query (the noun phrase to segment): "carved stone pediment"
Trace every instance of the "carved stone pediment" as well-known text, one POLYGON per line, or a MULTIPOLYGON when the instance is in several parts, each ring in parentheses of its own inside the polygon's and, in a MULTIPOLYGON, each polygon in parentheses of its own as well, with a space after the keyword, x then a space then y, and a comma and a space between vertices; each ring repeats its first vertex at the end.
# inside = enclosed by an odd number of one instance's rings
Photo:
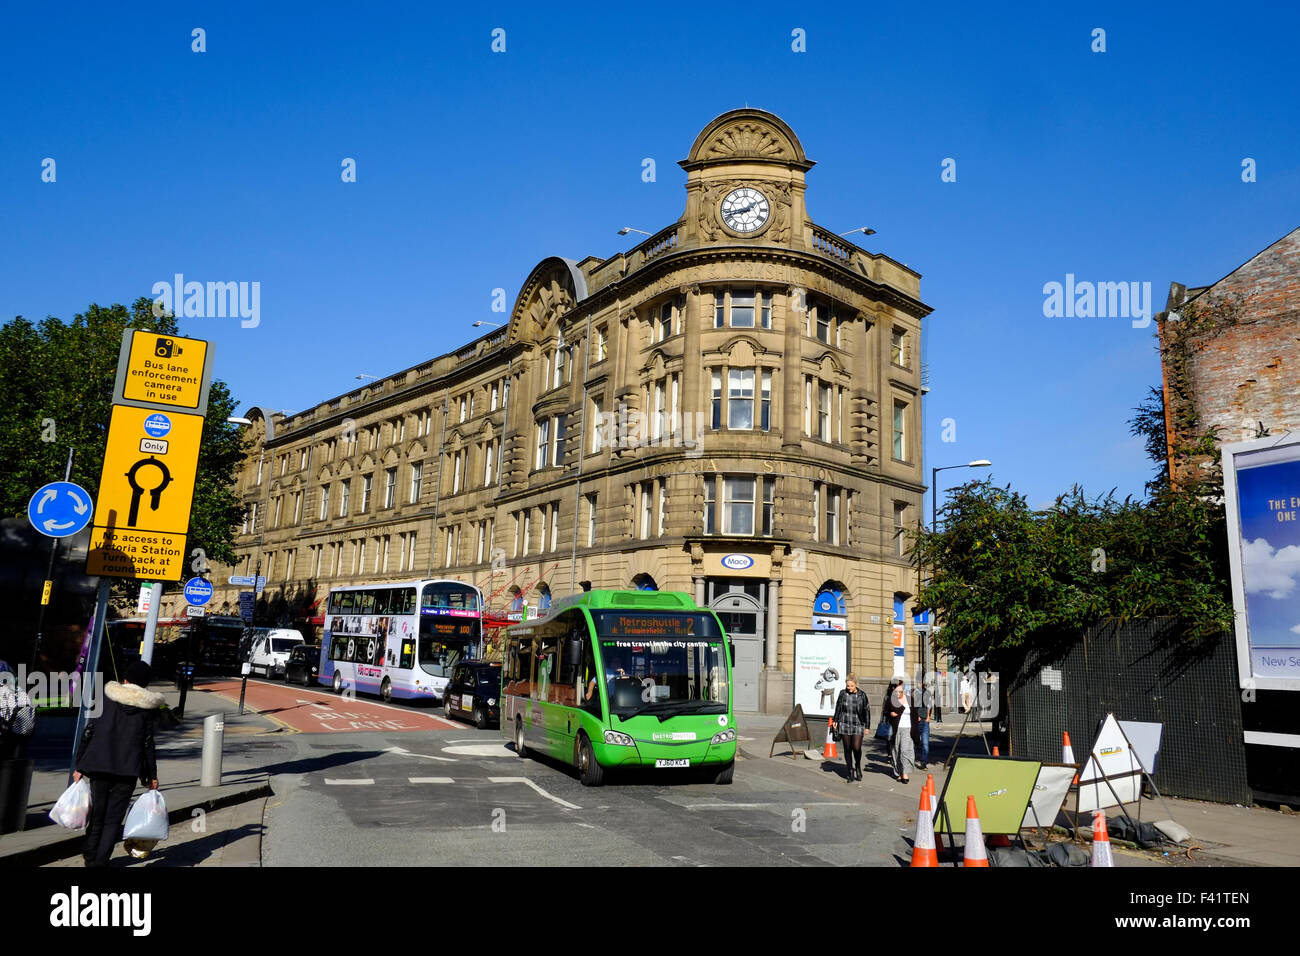
POLYGON ((702 151, 702 158, 706 160, 737 158, 795 159, 788 141, 767 125, 756 122, 739 122, 724 128, 715 134, 712 140, 702 151))

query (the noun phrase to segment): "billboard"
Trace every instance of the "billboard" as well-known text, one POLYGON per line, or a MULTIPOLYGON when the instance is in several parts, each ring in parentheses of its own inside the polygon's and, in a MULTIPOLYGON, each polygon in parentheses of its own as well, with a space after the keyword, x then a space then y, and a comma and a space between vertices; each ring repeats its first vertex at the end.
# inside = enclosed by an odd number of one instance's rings
POLYGON ((1223 445, 1222 451, 1231 579, 1236 620, 1236 640, 1240 686, 1279 690, 1300 690, 1300 436, 1282 436, 1223 445))
POLYGON ((831 717, 840 691, 844 688, 849 671, 849 632, 796 630, 794 636, 794 703, 802 706, 804 714, 809 717, 831 717))

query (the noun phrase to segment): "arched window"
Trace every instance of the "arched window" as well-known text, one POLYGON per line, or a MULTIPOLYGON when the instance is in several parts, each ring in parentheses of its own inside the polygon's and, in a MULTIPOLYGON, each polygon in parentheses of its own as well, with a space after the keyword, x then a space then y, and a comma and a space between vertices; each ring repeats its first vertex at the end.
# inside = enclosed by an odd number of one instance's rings
POLYGON ((904 623, 905 619, 905 604, 906 596, 900 593, 895 593, 893 602, 894 612, 894 623, 904 623))
POLYGON ((512 588, 512 592, 511 611, 520 611, 522 608, 522 595, 519 588, 512 588))
POLYGON ((544 584, 539 586, 538 591, 538 607, 539 611, 546 611, 551 607, 552 597, 549 587, 544 584))
POLYGON ((647 574, 642 574, 635 577, 632 582, 636 589, 646 591, 658 591, 658 585, 651 576, 647 574))
POLYGON ((821 614, 843 615, 846 613, 843 590, 828 582, 817 594, 814 603, 814 613, 821 614))

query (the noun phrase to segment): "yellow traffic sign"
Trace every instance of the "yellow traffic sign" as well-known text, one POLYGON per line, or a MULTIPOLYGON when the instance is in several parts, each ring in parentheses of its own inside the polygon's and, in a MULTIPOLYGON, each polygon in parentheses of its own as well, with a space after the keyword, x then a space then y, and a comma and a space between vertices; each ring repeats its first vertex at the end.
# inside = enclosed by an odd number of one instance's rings
POLYGON ((44 582, 42 594, 41 604, 48 606, 50 602, 50 598, 52 590, 52 581, 46 580, 44 582))
POLYGON ((115 402, 142 403, 155 408, 174 408, 204 413, 206 408, 210 364, 208 342, 201 340, 128 329, 129 346, 124 342, 125 364, 119 363, 115 402))
POLYGON ((95 526, 92 531, 87 560, 87 573, 92 576, 103 575, 166 581, 180 581, 185 571, 185 534, 141 531, 120 527, 106 528, 95 526))
POLYGON ((203 423, 202 416, 114 405, 94 515, 94 526, 87 564, 87 573, 178 580, 183 570, 184 545, 191 509, 203 423))

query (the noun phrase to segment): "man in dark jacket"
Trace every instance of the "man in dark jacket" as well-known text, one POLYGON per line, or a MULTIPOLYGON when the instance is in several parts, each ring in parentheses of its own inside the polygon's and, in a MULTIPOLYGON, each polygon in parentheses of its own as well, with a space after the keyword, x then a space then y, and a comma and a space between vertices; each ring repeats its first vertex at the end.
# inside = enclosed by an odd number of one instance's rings
POLYGON ((74 781, 85 775, 90 779, 91 798, 86 840, 83 851, 86 866, 107 866, 120 835, 137 779, 152 790, 158 787, 153 731, 155 717, 165 700, 162 696, 146 689, 151 677, 150 666, 140 660, 128 666, 123 682, 107 682, 103 714, 88 727, 79 745, 75 766, 74 781))

